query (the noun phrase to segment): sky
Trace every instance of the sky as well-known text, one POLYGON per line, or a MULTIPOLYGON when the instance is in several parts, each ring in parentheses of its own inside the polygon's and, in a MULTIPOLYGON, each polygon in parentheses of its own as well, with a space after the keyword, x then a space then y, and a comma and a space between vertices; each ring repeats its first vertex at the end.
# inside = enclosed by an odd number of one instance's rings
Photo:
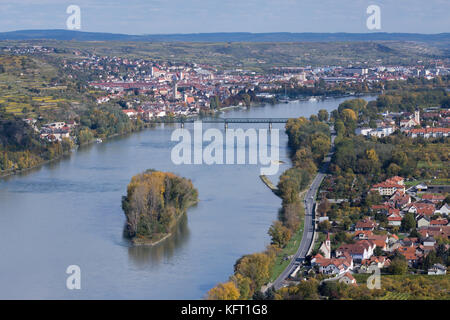
POLYGON ((383 32, 430 33, 450 32, 450 0, 379 0, 375 1, 361 0, 69 0, 0 0, 0 32, 29 29, 66 29, 66 21, 69 16, 66 12, 68 5, 79 5, 81 12, 81 31, 135 34, 204 33, 215 32, 347 32, 361 33, 377 31, 383 32), (377 5, 380 9, 381 30, 369 30, 365 24, 369 16, 366 12, 368 5, 377 5))

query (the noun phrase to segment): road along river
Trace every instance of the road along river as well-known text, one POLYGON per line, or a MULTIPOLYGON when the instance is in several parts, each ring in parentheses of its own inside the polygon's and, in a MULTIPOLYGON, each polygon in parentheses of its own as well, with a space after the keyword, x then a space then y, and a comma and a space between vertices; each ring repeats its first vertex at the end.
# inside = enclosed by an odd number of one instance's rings
MULTIPOLYGON (((171 160, 171 150, 177 142, 171 142, 171 133, 180 125, 161 125, 156 128, 81 148, 69 157, 22 174, 0 180, 0 299, 201 299, 209 289, 219 282, 225 281, 232 274, 235 261, 243 255, 263 250, 269 243, 268 228, 276 216, 282 202, 259 179, 260 169, 259 165, 175 165, 171 160), (172 172, 191 179, 199 192, 200 204, 190 209, 172 237, 156 247, 132 247, 122 235, 125 218, 121 208, 121 199, 132 176, 149 168, 172 172), (66 270, 69 265, 78 265, 81 269, 81 290, 68 290, 66 286, 66 270)), ((313 102, 306 101, 239 109, 231 109, 223 113, 223 117, 280 118, 309 116, 321 109, 334 110, 345 98, 313 102)), ((290 166, 284 124, 273 124, 274 129, 280 129, 280 160, 284 162, 276 175, 268 177, 276 183, 279 175, 290 166)), ((230 124, 230 128, 267 128, 267 124, 230 124)), ((223 124, 203 124, 204 129, 211 128, 223 129, 223 124)), ((192 128, 193 124, 186 124, 186 128, 192 128)))

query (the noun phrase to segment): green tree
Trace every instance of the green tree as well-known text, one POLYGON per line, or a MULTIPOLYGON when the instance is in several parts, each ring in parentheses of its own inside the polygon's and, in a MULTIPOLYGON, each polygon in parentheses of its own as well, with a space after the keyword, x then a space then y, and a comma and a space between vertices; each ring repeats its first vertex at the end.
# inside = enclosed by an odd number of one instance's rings
POLYGON ((329 117, 329 114, 327 110, 323 109, 321 109, 320 111, 319 109, 318 115, 318 119, 321 121, 328 121, 329 117))
POLYGON ((389 272, 392 274, 397 275, 401 275, 406 274, 406 273, 408 269, 408 265, 406 260, 403 256, 399 255, 392 260, 390 265, 388 268, 389 272))
POLYGON ((416 227, 416 222, 413 213, 406 213, 403 218, 401 222, 401 230, 405 232, 409 232, 410 231, 416 227))
POLYGON ((256 254, 247 255, 238 260, 235 266, 235 273, 239 274, 252 280, 252 291, 258 291, 261 287, 263 285, 269 281, 271 268, 273 264, 273 258, 265 253, 254 253, 256 254))
POLYGON ((282 248, 287 244, 291 237, 291 231, 286 227, 279 221, 275 221, 269 229, 268 233, 271 237, 272 244, 274 244, 279 247, 282 248))

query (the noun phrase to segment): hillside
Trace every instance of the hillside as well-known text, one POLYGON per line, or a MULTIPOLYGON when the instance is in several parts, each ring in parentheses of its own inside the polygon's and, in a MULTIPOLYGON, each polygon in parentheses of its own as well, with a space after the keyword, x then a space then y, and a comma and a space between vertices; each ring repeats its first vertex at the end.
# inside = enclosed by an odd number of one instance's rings
POLYGON ((285 32, 263 33, 238 32, 202 33, 180 34, 157 34, 135 35, 94 32, 75 31, 60 29, 53 30, 22 30, 0 33, 0 40, 20 40, 43 39, 89 41, 152 41, 169 42, 173 41, 182 42, 324 42, 347 41, 418 41, 422 42, 437 41, 450 41, 450 33, 432 34, 402 33, 388 33, 384 32, 362 33, 297 33, 285 32))

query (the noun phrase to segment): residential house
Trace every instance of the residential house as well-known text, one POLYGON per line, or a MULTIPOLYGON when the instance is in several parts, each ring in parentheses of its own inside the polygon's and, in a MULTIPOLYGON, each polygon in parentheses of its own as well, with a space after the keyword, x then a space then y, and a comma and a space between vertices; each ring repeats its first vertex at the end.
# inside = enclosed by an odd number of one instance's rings
POLYGON ((420 257, 416 252, 416 246, 402 246, 397 249, 397 253, 398 252, 403 255, 408 262, 408 263, 411 267, 416 265, 420 257))
POLYGON ((373 254, 373 252, 376 246, 375 243, 369 240, 362 240, 352 244, 345 244, 340 246, 336 251, 336 256, 338 257, 347 255, 351 256, 353 260, 359 262, 365 259, 369 259, 373 254))
POLYGON ((432 220, 430 221, 430 225, 433 226, 446 226, 448 225, 448 221, 447 219, 439 218, 438 219, 432 220))
POLYGON ((429 247, 434 247, 436 243, 436 240, 431 236, 430 236, 426 238, 422 241, 424 246, 429 247))
POLYGON ((405 211, 416 214, 417 215, 425 215, 429 217, 434 215, 436 209, 435 208, 434 204, 428 203, 419 202, 415 202, 405 206, 405 211))
POLYGON ((339 280, 339 282, 344 283, 348 285, 352 285, 357 286, 357 284, 356 280, 351 273, 347 271, 339 280))
POLYGON ((311 261, 311 266, 319 266, 319 272, 325 274, 330 274, 341 275, 353 269, 353 259, 349 256, 344 256, 341 258, 334 258, 328 259, 319 254, 316 254, 311 261))
POLYGON ((422 195, 422 200, 426 200, 431 202, 437 204, 445 200, 445 195, 440 194, 438 195, 427 193, 422 195))
POLYGON ((429 269, 428 270, 428 275, 445 275, 447 271, 447 268, 441 264, 437 264, 439 263, 435 264, 429 269))
POLYGON ((359 231, 363 230, 365 231, 369 230, 372 231, 376 228, 377 224, 375 221, 371 220, 370 216, 369 218, 365 218, 357 222, 355 226, 355 231, 359 231))
POLYGON ((415 138, 419 137, 428 138, 433 138, 448 137, 450 130, 450 128, 436 128, 432 127, 434 128, 427 128, 415 129, 407 130, 406 132, 410 137, 415 138))
POLYGON ((400 213, 396 211, 392 211, 388 216, 387 218, 388 222, 388 225, 393 226, 399 226, 401 225, 402 217, 400 213))
POLYGON ((439 209, 434 212, 437 214, 441 214, 447 216, 449 215, 450 211, 450 205, 446 203, 447 204, 445 204, 439 209))
POLYGON ((428 216, 424 215, 418 215, 416 218, 417 223, 417 227, 420 228, 425 227, 430 225, 430 218, 428 216))
POLYGON ((441 237, 445 239, 450 239, 450 226, 429 226, 427 227, 423 227, 418 229, 418 231, 421 235, 421 236, 425 238, 430 236, 436 238, 441 237))
POLYGON ((398 208, 402 208, 408 204, 412 203, 411 202, 411 197, 407 194, 399 190, 394 193, 394 194, 389 200, 389 201, 394 207, 398 208))
POLYGON ((369 259, 366 259, 362 260, 360 270, 366 272, 370 272, 372 266, 373 267, 381 268, 388 267, 390 264, 390 259, 384 256, 373 256, 369 259))

